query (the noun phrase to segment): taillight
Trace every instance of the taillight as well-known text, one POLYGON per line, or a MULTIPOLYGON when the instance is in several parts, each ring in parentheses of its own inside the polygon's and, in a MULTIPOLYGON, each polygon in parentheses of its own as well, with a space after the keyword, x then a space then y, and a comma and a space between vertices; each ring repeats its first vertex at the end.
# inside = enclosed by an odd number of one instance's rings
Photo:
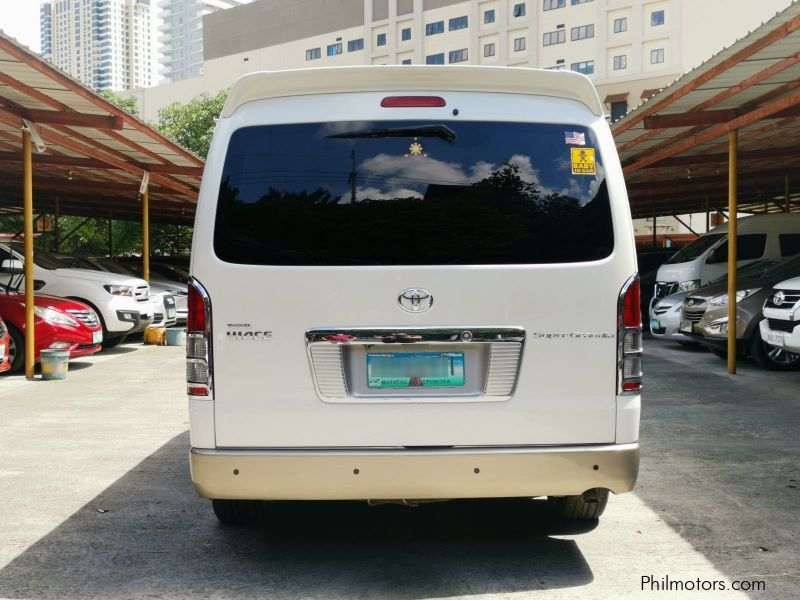
POLYGON ((186 368, 187 393, 191 396, 196 397, 212 398, 212 387, 211 328, 211 308, 210 299, 207 292, 196 280, 192 279, 188 285, 188 308, 186 354, 187 359, 186 368))
POLYGON ((627 393, 638 393, 642 386, 642 330, 640 296, 640 287, 638 275, 636 275, 627 281, 620 293, 618 307, 618 361, 617 392, 622 394, 627 393))
POLYGON ((397 108, 410 107, 445 107, 446 103, 444 98, 436 96, 390 96, 382 99, 380 106, 386 108, 393 107, 397 108))

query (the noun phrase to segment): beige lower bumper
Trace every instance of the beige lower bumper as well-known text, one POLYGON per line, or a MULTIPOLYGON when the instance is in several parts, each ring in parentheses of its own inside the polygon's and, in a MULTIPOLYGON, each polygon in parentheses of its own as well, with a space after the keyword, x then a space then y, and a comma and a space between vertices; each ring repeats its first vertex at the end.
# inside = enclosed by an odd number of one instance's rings
POLYGON ((191 450, 192 479, 199 494, 204 497, 218 499, 309 500, 420 499, 509 497, 577 495, 591 488, 606 488, 616 493, 628 492, 633 488, 638 474, 639 444, 597 446, 459 449, 441 450, 191 450))

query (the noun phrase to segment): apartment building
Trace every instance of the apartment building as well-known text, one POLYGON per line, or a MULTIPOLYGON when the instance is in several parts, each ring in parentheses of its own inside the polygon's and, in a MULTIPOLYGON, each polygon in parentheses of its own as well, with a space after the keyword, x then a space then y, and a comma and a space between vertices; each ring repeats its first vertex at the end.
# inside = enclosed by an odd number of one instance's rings
POLYGON ((751 30, 790 4, 791 0, 762 0, 757 3, 737 3, 734 11, 729 0, 336 0, 257 0, 249 4, 205 15, 203 24, 204 64, 202 76, 147 90, 134 91, 145 119, 156 119, 158 109, 175 101, 187 101, 201 92, 213 93, 230 86, 238 76, 251 71, 356 64, 477 64, 570 69, 592 77, 613 121, 660 89, 751 30))
POLYGON ((153 18, 150 0, 50 0, 40 5, 41 51, 44 58, 72 76, 98 91, 109 89, 117 91, 150 86, 154 83, 153 74, 154 45, 153 40, 153 18))
POLYGON ((162 0, 157 4, 161 12, 159 16, 160 67, 159 74, 164 82, 177 81, 202 75, 203 59, 203 17, 214 12, 246 4, 253 0, 162 0))

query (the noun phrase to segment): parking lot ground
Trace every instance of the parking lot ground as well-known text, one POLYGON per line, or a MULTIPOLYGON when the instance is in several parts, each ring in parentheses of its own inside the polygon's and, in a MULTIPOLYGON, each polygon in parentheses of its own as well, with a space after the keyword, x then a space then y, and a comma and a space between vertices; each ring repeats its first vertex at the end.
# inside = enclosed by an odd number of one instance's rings
POLYGON ((800 373, 764 373, 744 364, 736 377, 726 376, 724 362, 711 355, 647 341, 647 389, 642 427, 643 454, 640 484, 634 493, 612 498, 602 519, 579 530, 565 523, 553 523, 536 502, 490 501, 430 504, 415 508, 342 503, 274 505, 262 527, 224 528, 218 525, 207 502, 198 498, 191 487, 187 457, 188 441, 182 348, 126 346, 72 363, 68 381, 28 383, 17 378, 0 380, 0 598, 405 598, 650 597, 649 585, 642 592, 641 578, 721 582, 729 588, 732 580, 763 580, 767 591, 736 594, 732 592, 692 593, 691 597, 789 598, 800 588, 797 509, 799 393, 800 373))

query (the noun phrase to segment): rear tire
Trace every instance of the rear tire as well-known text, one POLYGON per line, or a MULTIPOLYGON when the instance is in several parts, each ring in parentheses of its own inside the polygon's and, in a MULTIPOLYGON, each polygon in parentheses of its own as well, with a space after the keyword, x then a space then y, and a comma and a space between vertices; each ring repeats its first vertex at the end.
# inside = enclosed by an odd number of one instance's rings
POLYGON ((751 337, 749 351, 754 361, 759 367, 770 370, 785 371, 800 369, 800 354, 796 353, 788 352, 783 349, 768 345, 761 337, 758 326, 751 337))
POLYGON ((265 501, 244 500, 212 499, 212 507, 215 514, 220 523, 224 525, 243 525, 257 522, 263 518, 265 511, 265 501))
POLYGON ((548 497, 548 502, 556 515, 562 518, 574 520, 589 520, 599 518, 603 513, 607 505, 609 494, 608 489, 594 488, 576 496, 548 497))
MULTIPOLYGON (((104 339, 102 343, 102 348, 113 348, 124 342, 128 335, 122 335, 109 339, 104 339)), ((106 333, 104 330, 104 335, 106 333)))

